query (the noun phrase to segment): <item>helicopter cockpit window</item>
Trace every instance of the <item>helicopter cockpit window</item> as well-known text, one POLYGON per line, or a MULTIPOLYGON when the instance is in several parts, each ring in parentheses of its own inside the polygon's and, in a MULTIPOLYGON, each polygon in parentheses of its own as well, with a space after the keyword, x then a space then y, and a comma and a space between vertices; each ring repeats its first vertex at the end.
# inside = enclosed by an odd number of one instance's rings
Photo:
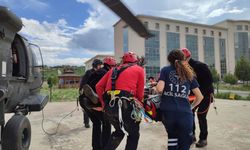
POLYGON ((12 51, 12 55, 13 69, 12 76, 23 77, 27 77, 27 57, 25 47, 23 42, 20 36, 16 35, 11 47, 12 51))
POLYGON ((34 44, 29 44, 30 50, 31 48, 32 57, 32 61, 33 67, 42 67, 43 65, 41 54, 41 52, 39 46, 38 46, 34 44))

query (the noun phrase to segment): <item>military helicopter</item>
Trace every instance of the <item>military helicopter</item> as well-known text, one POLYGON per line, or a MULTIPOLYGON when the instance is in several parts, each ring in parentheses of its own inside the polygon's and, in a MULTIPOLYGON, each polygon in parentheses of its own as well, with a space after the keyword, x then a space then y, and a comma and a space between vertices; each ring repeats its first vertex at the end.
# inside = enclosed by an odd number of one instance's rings
MULTIPOLYGON (((27 117, 25 117, 29 112, 40 111, 45 107, 49 99, 48 96, 39 95, 39 91, 42 85, 42 75, 40 71, 43 66, 43 58, 40 49, 37 45, 29 43, 28 40, 17 33, 22 29, 22 20, 5 7, 0 6, 0 114, 1 136, 1 144, 3 150, 28 150, 30 145, 31 137, 31 126, 27 117), (14 115, 5 124, 5 113, 14 113, 14 115)), ((99 0, 119 16, 136 32, 142 37, 149 38, 153 36, 133 14, 129 10, 120 0, 99 0)))
POLYGON ((153 34, 149 33, 149 32, 142 23, 123 3, 119 0, 99 0, 105 5, 112 11, 117 15, 129 26, 140 36, 146 39, 147 39, 154 36, 153 34))
POLYGON ((28 40, 23 37, 18 33, 22 28, 22 22, 20 18, 19 18, 8 9, 6 7, 0 6, 0 114, 1 136, 1 144, 3 150, 28 150, 30 145, 31 137, 31 126, 29 121, 26 115, 30 112, 36 111, 40 111, 44 108, 48 101, 48 96, 39 95, 39 91, 42 85, 42 75, 40 71, 43 65, 43 60, 40 49, 37 45, 29 43, 28 40), (14 114, 5 125, 5 113, 14 113, 14 114))

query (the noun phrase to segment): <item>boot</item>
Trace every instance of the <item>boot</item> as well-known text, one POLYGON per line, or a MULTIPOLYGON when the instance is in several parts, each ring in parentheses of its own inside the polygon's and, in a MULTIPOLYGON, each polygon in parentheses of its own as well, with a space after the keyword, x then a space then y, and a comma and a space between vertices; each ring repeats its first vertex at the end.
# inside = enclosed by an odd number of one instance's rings
POLYGON ((98 102, 98 96, 97 95, 93 90, 88 84, 84 84, 86 85, 83 85, 83 91, 84 95, 90 99, 93 104, 97 104, 98 102))
POLYGON ((199 148, 205 147, 207 144, 207 140, 200 140, 196 143, 196 147, 199 148))

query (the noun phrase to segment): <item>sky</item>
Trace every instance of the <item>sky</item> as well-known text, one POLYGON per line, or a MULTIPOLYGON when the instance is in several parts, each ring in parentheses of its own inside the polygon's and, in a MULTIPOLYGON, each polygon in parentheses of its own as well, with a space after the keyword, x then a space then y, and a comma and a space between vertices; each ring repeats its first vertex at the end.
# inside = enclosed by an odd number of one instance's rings
MULTIPOLYGON (((113 25, 120 19, 98 0, 0 0, 0 5, 8 7, 12 11, 21 18, 24 25, 20 33, 33 43, 39 45, 42 51, 45 64, 50 66, 63 65, 70 65, 83 66, 85 61, 98 54, 114 54, 114 32, 113 25)), ((249 0, 167 0, 122 0, 135 15, 141 14, 174 19, 211 25, 226 19, 243 20, 250 20, 250 4, 249 0)))

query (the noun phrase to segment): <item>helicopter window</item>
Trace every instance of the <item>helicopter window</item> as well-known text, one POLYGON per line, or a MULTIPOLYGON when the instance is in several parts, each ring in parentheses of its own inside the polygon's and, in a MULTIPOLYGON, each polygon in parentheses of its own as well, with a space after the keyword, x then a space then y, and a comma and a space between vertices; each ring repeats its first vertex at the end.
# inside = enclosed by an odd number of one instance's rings
POLYGON ((26 77, 27 75, 27 57, 25 47, 23 42, 20 36, 18 35, 16 35, 11 47, 12 51, 12 55, 13 69, 12 75, 15 76, 22 77, 26 77))
POLYGON ((30 50, 31 48, 32 58, 32 63, 34 67, 39 67, 43 66, 42 57, 41 59, 40 49, 37 45, 33 44, 29 44, 30 50))

